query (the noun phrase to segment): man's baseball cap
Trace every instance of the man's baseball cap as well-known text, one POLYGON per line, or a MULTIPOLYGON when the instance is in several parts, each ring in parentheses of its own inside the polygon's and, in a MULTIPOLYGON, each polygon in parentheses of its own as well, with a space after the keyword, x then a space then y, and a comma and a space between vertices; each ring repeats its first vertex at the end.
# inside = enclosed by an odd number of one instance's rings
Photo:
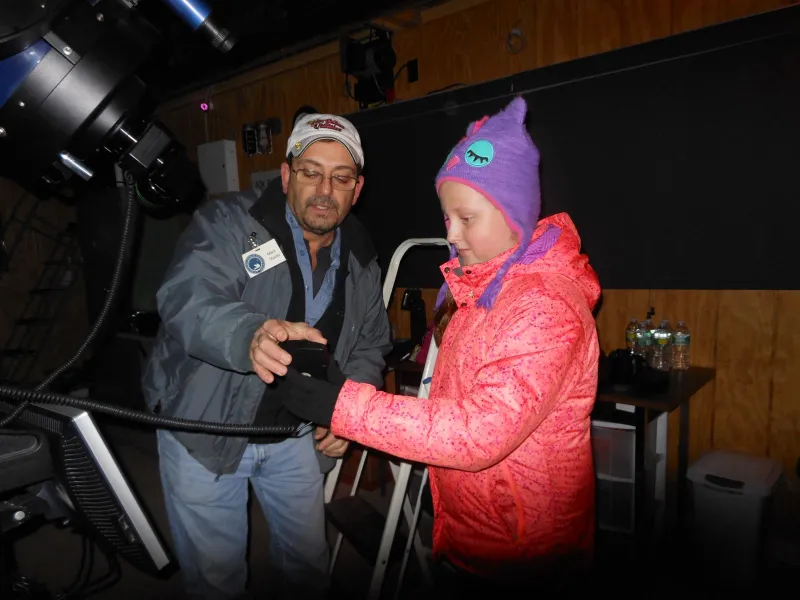
POLYGON ((287 156, 299 157, 313 143, 320 140, 332 140, 340 142, 348 151, 359 169, 364 167, 364 155, 359 134, 351 122, 339 116, 327 114, 306 114, 299 117, 296 122, 287 144, 287 156))

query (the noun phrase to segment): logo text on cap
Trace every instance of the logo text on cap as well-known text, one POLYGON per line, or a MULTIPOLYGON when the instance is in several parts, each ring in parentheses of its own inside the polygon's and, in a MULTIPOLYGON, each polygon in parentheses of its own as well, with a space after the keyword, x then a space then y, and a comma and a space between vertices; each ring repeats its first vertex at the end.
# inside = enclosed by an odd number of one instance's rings
POLYGON ((314 119, 308 122, 308 125, 316 129, 328 129, 336 131, 341 131, 345 128, 340 122, 334 119, 326 118, 328 119, 314 119))

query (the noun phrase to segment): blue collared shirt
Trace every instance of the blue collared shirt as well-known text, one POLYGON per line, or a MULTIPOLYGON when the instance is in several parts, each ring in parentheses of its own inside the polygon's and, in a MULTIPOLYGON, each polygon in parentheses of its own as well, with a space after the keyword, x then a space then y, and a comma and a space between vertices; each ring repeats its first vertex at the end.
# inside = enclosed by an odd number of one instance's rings
POLYGON ((305 298, 305 308, 306 322, 313 327, 322 316, 332 300, 335 284, 336 272, 340 263, 340 231, 338 227, 335 231, 334 241, 331 247, 331 264, 324 277, 323 282, 315 297, 311 262, 307 246, 303 236, 303 232, 287 202, 285 211, 287 221, 291 229, 299 266, 304 280, 305 298))

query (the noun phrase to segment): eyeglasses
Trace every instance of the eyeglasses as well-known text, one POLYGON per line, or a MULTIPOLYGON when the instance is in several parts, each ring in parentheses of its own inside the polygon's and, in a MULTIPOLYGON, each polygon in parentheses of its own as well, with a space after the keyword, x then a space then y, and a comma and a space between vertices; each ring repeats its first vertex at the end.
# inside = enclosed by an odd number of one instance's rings
POLYGON ((355 188, 357 181, 355 177, 347 175, 337 174, 326 178, 323 174, 308 169, 298 168, 291 171, 296 174, 298 182, 304 185, 309 185, 318 186, 324 179, 330 179, 332 188, 341 191, 351 191, 355 188))

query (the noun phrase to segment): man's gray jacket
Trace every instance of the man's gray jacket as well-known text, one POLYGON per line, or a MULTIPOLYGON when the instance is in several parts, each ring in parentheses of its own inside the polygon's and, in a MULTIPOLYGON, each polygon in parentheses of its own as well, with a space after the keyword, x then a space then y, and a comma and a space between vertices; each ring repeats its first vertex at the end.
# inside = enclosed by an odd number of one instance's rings
MULTIPOLYGON (((231 194, 201 206, 180 238, 156 300, 162 323, 143 375, 143 392, 148 406, 162 415, 197 420, 242 424, 252 423, 266 386, 252 371, 248 350, 254 333, 267 319, 284 319, 293 293, 286 261, 250 278, 245 270, 242 255, 252 248, 248 239, 254 232, 259 245, 275 238, 280 247, 291 242, 285 217, 285 200, 279 179, 275 179, 260 197, 251 191, 231 194)), ((350 214, 339 227, 350 249, 345 292, 346 304, 342 330, 332 356, 349 379, 381 386, 384 356, 391 348, 388 319, 382 298, 381 277, 375 250, 364 227, 350 214)), ((190 433, 176 430, 173 434, 201 464, 215 474, 234 473, 247 445, 247 438, 190 433)))

